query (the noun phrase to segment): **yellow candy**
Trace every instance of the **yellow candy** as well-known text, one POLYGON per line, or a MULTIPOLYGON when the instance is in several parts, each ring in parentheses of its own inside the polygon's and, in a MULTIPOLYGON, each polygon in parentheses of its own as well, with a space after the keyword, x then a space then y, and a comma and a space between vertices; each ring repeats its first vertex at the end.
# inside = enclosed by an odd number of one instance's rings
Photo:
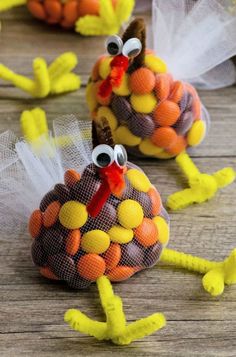
POLYGON ((187 137, 187 141, 190 146, 195 146, 199 144, 203 139, 205 135, 206 129, 205 122, 201 120, 196 120, 198 121, 195 121, 188 133, 187 137))
POLYGON ((119 126, 117 130, 116 129, 114 138, 117 143, 130 146, 136 146, 140 144, 141 140, 141 138, 136 136, 133 134, 131 132, 126 126, 119 126))
POLYGON ((154 222, 158 230, 158 241, 163 244, 167 244, 167 243, 169 239, 169 227, 167 223, 164 218, 160 217, 161 216, 157 216, 153 218, 153 222, 154 222))
POLYGON ((97 112, 97 117, 95 118, 99 120, 105 117, 107 120, 110 127, 112 131, 116 129, 118 124, 117 120, 115 116, 111 110, 108 107, 102 106, 100 107, 99 108, 97 112))
POLYGON ((113 58, 111 57, 108 57, 104 58, 101 62, 99 66, 99 74, 102 79, 106 79, 110 73, 111 69, 110 64, 113 58))
POLYGON ((122 81, 120 85, 120 86, 117 87, 113 86, 113 91, 116 95, 123 96, 129 96, 131 93, 129 87, 129 76, 128 74, 124 74, 123 79, 122 77, 122 81))
POLYGON ((147 139, 142 140, 142 141, 139 146, 139 150, 145 155, 152 156, 154 156, 158 154, 163 152, 164 151, 163 148, 160 148, 155 145, 150 141, 152 140, 145 138, 147 139))
POLYGON ((145 174, 140 171, 136 169, 131 169, 129 170, 128 170, 126 175, 132 186, 132 187, 141 192, 143 192, 147 193, 152 186, 149 180, 145 174))
POLYGON ((147 68, 148 68, 155 73, 166 73, 167 71, 167 66, 165 62, 160 58, 152 54, 149 54, 145 56, 145 64, 147 68))
POLYGON ((103 231, 99 230, 93 230, 84 234, 81 241, 81 246, 84 251, 88 253, 94 253, 99 254, 103 253, 109 248, 110 244, 110 239, 108 234, 103 231))
POLYGON ((76 201, 68 201, 62 206, 60 211, 59 214, 59 218, 60 222, 65 228, 72 229, 77 229, 81 227, 86 223, 88 216, 87 209, 86 211, 86 206, 76 201))
POLYGON ((117 211, 118 211, 118 219, 120 224, 124 227, 128 229, 130 229, 138 227, 141 223, 143 219, 144 213, 143 215, 143 210, 140 204, 134 200, 128 199, 129 200, 125 200, 119 204, 117 211))
POLYGON ((97 90, 95 84, 92 82, 91 82, 87 85, 86 90, 86 99, 90 112, 92 112, 96 109, 98 102, 97 104, 96 96, 96 92, 97 90))
POLYGON ((147 114, 152 112, 155 108, 157 104, 157 101, 154 95, 155 94, 149 93, 151 94, 146 94, 142 95, 134 94, 131 95, 130 99, 132 107, 136 112, 143 113, 147 114))
POLYGON ((112 242, 123 244, 129 243, 133 238, 134 234, 132 229, 127 229, 123 227, 119 226, 113 226, 108 232, 109 235, 112 242))

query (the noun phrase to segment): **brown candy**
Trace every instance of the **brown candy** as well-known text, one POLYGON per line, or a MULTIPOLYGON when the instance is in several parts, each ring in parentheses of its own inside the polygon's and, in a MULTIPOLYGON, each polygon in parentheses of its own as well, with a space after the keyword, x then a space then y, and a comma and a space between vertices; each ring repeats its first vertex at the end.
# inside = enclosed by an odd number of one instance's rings
POLYGON ((103 231, 106 232, 114 225, 115 225, 117 216, 116 211, 116 210, 111 204, 107 203, 105 205, 99 214, 96 218, 89 217, 88 221, 86 223, 82 228, 81 226, 81 232, 83 233, 89 231, 98 229, 103 231))
POLYGON ((46 229, 42 236, 42 245, 44 250, 47 255, 53 255, 59 253, 63 248, 64 237, 63 236, 60 230, 58 230, 54 228, 46 229))
POLYGON ((31 253, 32 259, 35 265, 39 266, 40 267, 44 266, 46 264, 47 260, 46 254, 45 254, 41 245, 38 239, 35 239, 32 244, 31 249, 31 253))
POLYGON ((76 268, 74 262, 74 260, 63 253, 61 253, 48 257, 48 264, 51 269, 59 278, 68 282, 69 281, 73 281, 73 279, 76 273, 76 268))
POLYGON ((146 193, 137 191, 136 189, 133 189, 133 199, 137 201, 142 206, 144 214, 144 216, 148 218, 152 218, 153 217, 152 212, 152 203, 149 196, 146 193))
POLYGON ((133 114, 130 118, 128 122, 128 126, 131 132, 135 135, 142 138, 150 137, 153 133, 155 128, 155 126, 154 122, 150 116, 141 114, 139 113, 135 113, 137 114, 133 114))
POLYGON ((188 112, 183 112, 174 127, 175 127, 176 133, 179 135, 185 135, 189 130, 192 126, 193 122, 193 115, 191 111, 186 111, 188 112))
POLYGON ((122 257, 121 264, 123 264, 129 266, 143 266, 144 253, 144 249, 141 248, 133 242, 130 242, 130 243, 122 245, 122 257))
POLYGON ((56 184, 54 188, 54 192, 57 194, 58 200, 59 200, 61 204, 63 204, 71 199, 70 192, 68 188, 63 184, 56 184))
POLYGON ((133 112, 130 104, 125 98, 117 96, 114 96, 111 103, 111 108, 114 114, 119 122, 127 122, 131 116, 133 112))
POLYGON ((150 267, 156 264, 156 263, 159 259, 162 249, 162 247, 160 243, 159 242, 145 250, 144 264, 146 267, 150 267))
POLYGON ((57 201, 58 199, 56 192, 53 190, 50 191, 46 194, 45 195, 41 201, 40 203, 40 207, 39 207, 42 212, 44 212, 48 206, 48 205, 54 201, 57 201))
POLYGON ((71 280, 67 281, 68 284, 71 288, 76 289, 84 289, 88 287, 91 283, 91 281, 89 281, 83 278, 77 273, 75 273, 72 278, 71 280))

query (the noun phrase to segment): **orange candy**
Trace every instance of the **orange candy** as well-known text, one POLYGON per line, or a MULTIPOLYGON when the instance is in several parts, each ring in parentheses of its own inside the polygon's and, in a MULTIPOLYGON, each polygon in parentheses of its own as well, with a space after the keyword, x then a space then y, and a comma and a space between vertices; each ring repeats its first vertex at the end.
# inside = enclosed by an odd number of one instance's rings
POLYGON ((73 256, 74 255, 78 252, 80 245, 80 239, 81 237, 80 230, 72 230, 68 235, 66 242, 66 251, 68 254, 73 256))
POLYGON ((64 175, 64 180, 65 184, 69 187, 71 187, 80 180, 80 175, 77 171, 73 169, 70 169, 66 171, 64 175))
POLYGON ((148 218, 144 218, 140 226, 135 229, 135 236, 139 243, 145 247, 149 247, 156 243, 158 239, 158 231, 156 226, 152 220, 148 218))
POLYGON ((64 4, 63 13, 63 17, 62 26, 67 27, 73 27, 74 24, 78 18, 78 1, 76 0, 73 0, 69 1, 64 4))
POLYGON ((115 243, 114 243, 110 245, 110 246, 104 255, 105 263, 106 261, 106 266, 107 270, 110 270, 116 267, 118 264, 120 260, 121 256, 121 249, 119 244, 115 243))
POLYGON ((153 187, 148 191, 148 195, 151 201, 152 205, 152 210, 151 214, 155 216, 160 214, 161 210, 161 208, 162 204, 160 195, 158 191, 153 187))
POLYGON ((49 269, 51 268, 45 267, 41 267, 40 270, 39 269, 41 275, 49 279, 54 280, 59 280, 59 278, 49 269))
POLYGON ((184 93, 184 87, 182 82, 180 81, 175 81, 172 88, 171 93, 169 97, 169 100, 171 100, 176 103, 179 103, 184 93))
POLYGON ((52 23, 50 24, 58 23, 62 17, 62 7, 61 3, 57 0, 46 0, 44 3, 44 5, 46 12, 49 16, 49 17, 47 20, 47 22, 52 23))
POLYGON ((100 4, 99 6, 99 0, 79 0, 78 15, 78 17, 81 17, 89 14, 90 15, 98 15, 99 13, 100 4))
POLYGON ((34 17, 35 17, 40 20, 45 20, 47 16, 46 13, 46 12, 42 4, 33 0, 32 1, 28 1, 27 4, 28 9, 34 17))
POLYGON ((175 103, 171 101, 167 100, 164 101, 158 105, 154 112, 154 118, 157 124, 161 126, 171 126, 176 123, 181 113, 180 110, 179 106, 175 103))
POLYGON ((44 213, 43 218, 43 223, 46 228, 48 228, 55 224, 58 218, 60 209, 61 207, 61 203, 60 205, 59 201, 54 201, 48 206, 44 213))
POLYGON ((103 258, 96 254, 90 253, 92 254, 87 254, 81 257, 78 263, 78 272, 81 276, 82 277, 89 280, 94 281, 105 273, 106 266, 105 262, 103 258))
POLYGON ((111 271, 109 273, 107 276, 108 277, 110 281, 117 282, 125 280, 131 277, 135 272, 135 268, 127 266, 118 266, 111 271))
POLYGON ((186 139, 182 136, 178 136, 174 144, 169 147, 168 147, 167 151, 172 154, 177 155, 184 151, 187 145, 187 143, 186 139))
POLYGON ((43 222, 43 216, 40 210, 35 210, 31 215, 28 226, 29 232, 32 238, 37 238, 35 237, 39 236, 40 232, 43 222))
POLYGON ((171 83, 170 78, 171 78, 168 74, 165 73, 157 75, 156 80, 155 89, 156 95, 160 102, 161 101, 166 100, 168 97, 169 96, 171 83))
POLYGON ((159 147, 163 148, 167 148, 174 144, 175 143, 177 139, 177 135, 174 129, 170 127, 162 127, 155 130, 153 136, 152 134, 151 140, 153 143, 159 147))
POLYGON ((195 120, 199 120, 201 117, 201 102, 199 98, 198 94, 194 87, 188 83, 185 83, 186 87, 191 94, 192 94, 193 98, 193 102, 192 106, 195 117, 195 120))
POLYGON ((155 83, 155 76, 152 71, 147 68, 139 68, 131 74, 130 79, 130 83, 129 81, 131 91, 136 94, 145 94, 150 93, 154 89, 155 83))

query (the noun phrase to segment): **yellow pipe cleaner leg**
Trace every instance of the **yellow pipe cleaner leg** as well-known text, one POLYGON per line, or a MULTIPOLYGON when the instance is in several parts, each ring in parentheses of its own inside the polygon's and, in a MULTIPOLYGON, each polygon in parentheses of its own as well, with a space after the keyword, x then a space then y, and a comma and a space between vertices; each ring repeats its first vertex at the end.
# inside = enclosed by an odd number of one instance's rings
POLYGON ((104 323, 92 320, 78 310, 71 309, 66 312, 64 318, 67 323, 75 330, 88 335, 93 336, 99 340, 110 340, 119 345, 128 345, 133 341, 144 337, 151 334, 165 326, 166 322, 163 314, 157 313, 134 322, 126 326, 126 319, 123 311, 122 300, 114 294, 111 283, 107 277, 103 276, 96 280, 102 306, 106 315, 106 322, 104 323))
POLYGON ((161 256, 161 261, 169 265, 173 265, 179 268, 183 268, 192 271, 204 274, 202 281, 204 289, 213 296, 217 296, 223 293, 224 289, 224 285, 231 285, 236 283, 236 249, 234 249, 228 257, 224 261, 220 262, 211 261, 201 258, 173 250, 165 248, 161 256))
POLYGON ((236 174, 233 168, 228 167, 221 170, 211 175, 201 173, 186 152, 183 152, 176 157, 176 161, 177 163, 188 180, 190 188, 177 192, 169 196, 167 200, 167 205, 170 209, 175 210, 182 209, 192 204, 197 203, 202 203, 214 197, 218 190, 232 183, 236 179, 236 174))
POLYGON ((21 129, 24 136, 27 141, 31 144, 33 144, 40 136, 44 135, 48 136, 48 128, 46 114, 41 108, 34 108, 33 110, 29 111, 23 111, 20 118, 21 129))
POLYGON ((0 5, 0 11, 5 11, 17 6, 25 5, 27 2, 27 0, 1 0, 0 5))
POLYGON ((32 80, 24 76, 17 74, 12 71, 7 67, 0 63, 0 78, 10 82, 15 86, 19 88, 28 93, 34 97, 39 98, 43 98, 51 94, 60 94, 65 92, 74 91, 80 88, 81 84, 80 77, 74 73, 71 72, 77 64, 77 58, 75 54, 71 52, 67 52, 56 58, 54 62, 48 67, 46 61, 42 58, 38 58, 34 59, 33 63, 33 67, 34 79, 32 80))

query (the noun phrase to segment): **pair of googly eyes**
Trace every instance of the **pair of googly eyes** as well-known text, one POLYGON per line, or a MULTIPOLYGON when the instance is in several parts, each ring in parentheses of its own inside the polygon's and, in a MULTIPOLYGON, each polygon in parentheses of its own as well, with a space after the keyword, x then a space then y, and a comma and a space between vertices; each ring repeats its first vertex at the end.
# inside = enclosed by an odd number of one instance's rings
POLYGON ((142 49, 142 45, 140 40, 137 38, 132 38, 128 40, 124 43, 120 37, 116 35, 112 36, 110 36, 106 42, 106 47, 107 51, 111 56, 115 56, 121 54, 122 54, 127 57, 134 57, 138 56, 142 49))
POLYGON ((114 161, 119 167, 123 167, 126 165, 127 161, 127 154, 125 148, 121 145, 115 145, 114 149, 111 147, 105 144, 100 144, 102 145, 98 145, 93 151, 92 154, 92 158, 93 162, 96 166, 100 168, 104 168, 110 166, 114 161))

